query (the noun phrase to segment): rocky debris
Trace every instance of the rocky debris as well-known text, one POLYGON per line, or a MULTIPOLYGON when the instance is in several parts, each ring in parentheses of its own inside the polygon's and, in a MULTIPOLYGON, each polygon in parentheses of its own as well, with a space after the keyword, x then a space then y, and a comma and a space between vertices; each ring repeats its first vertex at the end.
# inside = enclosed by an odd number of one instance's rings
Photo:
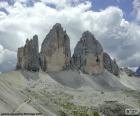
POLYGON ((125 110, 129 108, 133 109, 132 108, 132 107, 125 104, 119 103, 117 101, 113 102, 114 101, 110 102, 105 102, 105 103, 101 105, 99 109, 100 109, 100 113, 101 112, 106 116, 125 116, 125 110))
POLYGON ((38 41, 38 37, 39 36, 35 35, 34 34, 33 39, 29 40, 27 38, 25 46, 18 49, 17 58, 17 67, 15 68, 20 69, 24 69, 30 71, 39 71, 39 64, 38 60, 39 58, 38 51, 39 53, 38 41))
POLYGON ((92 34, 91 32, 87 31, 83 33, 81 38, 79 42, 77 44, 74 50, 74 53, 71 60, 71 64, 72 68, 83 71, 84 72, 91 75, 94 74, 98 74, 102 72, 103 70, 103 49, 100 43, 95 38, 92 34))
POLYGON ((61 26, 62 25, 58 23, 53 26, 53 27, 47 35, 43 42, 41 47, 40 60, 41 67, 43 71, 60 71, 66 69, 68 69, 70 65, 71 52, 70 49, 70 40, 66 32, 66 30, 65 32, 61 26))
POLYGON ((120 68, 121 71, 125 72, 128 76, 133 77, 131 76, 136 76, 135 72, 128 68, 129 67, 123 67, 125 68, 120 68))
POLYGON ((112 60, 110 56, 106 53, 104 51, 103 56, 104 68, 106 69, 113 74, 117 76, 119 75, 119 68, 116 62, 116 60, 112 60))

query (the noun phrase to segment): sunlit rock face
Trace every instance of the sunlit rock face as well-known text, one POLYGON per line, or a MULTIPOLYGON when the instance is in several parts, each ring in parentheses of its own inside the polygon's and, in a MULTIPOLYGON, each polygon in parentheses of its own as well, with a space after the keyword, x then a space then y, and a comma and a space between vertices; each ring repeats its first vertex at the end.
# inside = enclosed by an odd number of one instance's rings
POLYGON ((119 68, 115 60, 112 60, 110 56, 108 56, 110 55, 104 52, 103 54, 104 68, 106 69, 113 74, 117 76, 118 76, 120 71, 119 72, 119 68))
POLYGON ((38 37, 37 35, 33 36, 33 39, 29 40, 27 38, 25 46, 20 48, 18 48, 17 59, 17 67, 15 68, 20 69, 31 71, 39 71, 39 63, 38 61, 39 57, 38 53, 39 54, 38 39, 38 37))
POLYGON ((70 40, 66 32, 66 30, 65 32, 61 26, 62 25, 58 23, 53 26, 53 27, 47 35, 42 44, 41 49, 40 58, 41 64, 40 62, 41 66, 41 67, 43 71, 59 71, 64 70, 69 68, 70 64, 71 53, 70 48, 70 40))
POLYGON ((92 34, 91 32, 87 31, 83 33, 81 38, 79 42, 77 44, 75 48, 74 53, 72 57, 71 62, 72 68, 74 68, 82 71, 86 73, 91 75, 93 74, 97 74, 102 73, 104 68, 103 67, 103 49, 100 43, 95 38, 92 34))

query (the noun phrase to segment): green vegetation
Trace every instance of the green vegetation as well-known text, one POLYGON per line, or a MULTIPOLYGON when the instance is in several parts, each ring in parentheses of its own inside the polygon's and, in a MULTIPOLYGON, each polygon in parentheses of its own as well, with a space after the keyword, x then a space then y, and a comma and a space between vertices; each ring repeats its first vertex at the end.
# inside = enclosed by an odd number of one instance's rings
POLYGON ((98 112, 93 112, 92 115, 87 114, 89 113, 78 111, 73 111, 69 114, 63 111, 59 111, 59 115, 61 116, 100 116, 98 112), (70 115, 70 114, 71 114, 72 115, 70 115))
POLYGON ((62 116, 68 116, 65 112, 61 111, 59 111, 59 115, 62 116))
POLYGON ((94 116, 100 116, 98 112, 94 112, 93 115, 94 116))
POLYGON ((67 102, 65 103, 60 105, 59 103, 59 105, 63 108, 61 109, 63 110, 59 111, 60 116, 100 116, 98 112, 95 112, 95 110, 93 110, 85 106, 81 106, 73 104, 74 103, 67 102))

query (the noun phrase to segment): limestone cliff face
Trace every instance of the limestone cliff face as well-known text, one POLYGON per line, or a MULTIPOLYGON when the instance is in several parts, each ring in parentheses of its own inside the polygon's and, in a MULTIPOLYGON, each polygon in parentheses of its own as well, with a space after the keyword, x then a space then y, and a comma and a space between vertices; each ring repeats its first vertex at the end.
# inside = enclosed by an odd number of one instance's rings
POLYGON ((41 67, 43 71, 59 71, 69 68, 71 55, 70 46, 70 41, 68 36, 66 32, 66 30, 65 32, 61 26, 62 25, 58 23, 56 24, 55 24, 48 34, 44 40, 42 44, 41 49, 40 57, 41 67))
POLYGON ((36 35, 32 37, 34 38, 30 40, 27 39, 26 42, 25 46, 18 49, 17 58, 17 69, 22 69, 32 71, 39 71, 39 63, 38 61, 39 57, 38 52, 39 54, 38 40, 38 36, 36 35))
POLYGON ((39 71, 40 67, 43 71, 53 72, 53 71, 57 72, 63 70, 73 69, 80 70, 85 73, 92 75, 93 74, 98 74, 102 73, 104 69, 106 69, 110 72, 117 76, 119 75, 119 68, 115 60, 113 61, 108 54, 103 52, 103 49, 100 43, 95 38, 92 34, 91 32, 87 31, 82 34, 82 36, 76 46, 74 50, 74 54, 71 58, 70 44, 70 40, 67 34, 63 29, 61 25, 62 24, 56 23, 47 35, 44 40, 41 47, 41 52, 39 53, 38 39, 38 35, 33 36, 33 39, 29 40, 27 38, 25 46, 18 49, 17 58, 17 69, 21 69, 31 71, 39 71))
POLYGON ((119 68, 115 60, 112 60, 110 56, 106 53, 103 53, 104 69, 105 68, 106 69, 113 74, 117 76, 119 75, 119 68))
POLYGON ((71 62, 72 68, 74 68, 82 71, 86 73, 91 75, 94 74, 98 74, 102 72, 103 70, 103 49, 101 45, 95 38, 92 34, 91 32, 87 31, 83 33, 81 38, 79 42, 77 44, 75 48, 74 53, 72 57, 71 62))

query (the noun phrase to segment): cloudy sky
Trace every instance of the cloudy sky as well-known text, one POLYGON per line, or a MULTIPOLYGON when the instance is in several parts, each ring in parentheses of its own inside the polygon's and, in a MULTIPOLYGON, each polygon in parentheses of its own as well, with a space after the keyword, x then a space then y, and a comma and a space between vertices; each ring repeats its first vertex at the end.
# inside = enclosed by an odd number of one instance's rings
POLYGON ((48 32, 55 23, 61 23, 64 28, 67 32, 71 40, 71 50, 73 51, 74 47, 76 43, 80 38, 82 33, 87 30, 91 31, 94 35, 101 43, 103 45, 104 51, 108 52, 111 56, 111 57, 116 59, 119 65, 119 66, 130 67, 135 67, 140 66, 140 0, 0 0, 0 72, 8 71, 14 69, 16 64, 16 56, 17 48, 24 45, 26 38, 32 38, 33 35, 36 34, 39 36, 39 42, 40 46, 43 40, 48 32))

